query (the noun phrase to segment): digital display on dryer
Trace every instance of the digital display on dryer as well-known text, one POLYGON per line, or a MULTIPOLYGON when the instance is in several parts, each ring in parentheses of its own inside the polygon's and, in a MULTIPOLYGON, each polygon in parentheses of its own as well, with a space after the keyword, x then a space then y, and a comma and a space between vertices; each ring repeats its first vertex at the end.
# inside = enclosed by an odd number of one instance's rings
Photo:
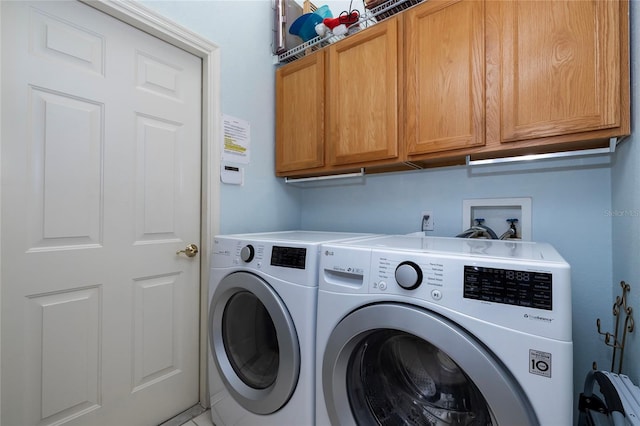
POLYGON ((274 266, 285 267, 299 269, 305 269, 306 263, 306 248, 301 248, 278 246, 273 246, 271 256, 271 265, 274 266))
POLYGON ((513 270, 472 266, 466 265, 464 269, 464 297, 466 298, 539 309, 552 310, 552 274, 548 273, 513 270))

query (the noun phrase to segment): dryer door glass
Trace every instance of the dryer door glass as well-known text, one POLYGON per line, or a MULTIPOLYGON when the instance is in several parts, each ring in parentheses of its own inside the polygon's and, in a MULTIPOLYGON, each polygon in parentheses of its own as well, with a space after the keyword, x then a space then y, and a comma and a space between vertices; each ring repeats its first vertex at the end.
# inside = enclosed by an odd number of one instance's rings
POLYGON ((289 400, 296 388, 300 372, 300 346, 293 320, 281 297, 265 280, 253 274, 242 271, 229 274, 220 281, 212 295, 209 310, 209 341, 216 370, 226 389, 242 407, 256 414, 271 414, 282 408, 289 400))
POLYGON ((276 331, 273 321, 265 307, 253 293, 246 291, 235 293, 228 301, 223 314, 222 334, 225 350, 233 369, 245 384, 256 389, 264 389, 272 385, 277 378, 279 366, 279 350, 276 331))
POLYGON ((492 425, 491 419, 486 401, 478 389, 465 373, 446 353, 424 340, 408 333, 394 330, 380 330, 372 333, 360 341, 349 362, 347 372, 347 391, 354 416, 364 424, 396 425, 401 424, 417 424, 434 425, 438 424, 475 425, 492 425))

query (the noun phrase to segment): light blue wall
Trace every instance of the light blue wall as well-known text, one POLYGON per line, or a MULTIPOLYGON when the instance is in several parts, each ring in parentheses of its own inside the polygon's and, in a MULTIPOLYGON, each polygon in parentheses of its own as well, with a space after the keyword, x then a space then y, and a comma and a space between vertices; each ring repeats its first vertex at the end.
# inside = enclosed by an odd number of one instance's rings
MULTIPOLYGON (((596 333, 596 318, 603 319, 603 329, 611 329, 611 305, 618 290, 617 283, 623 278, 632 284, 631 305, 640 309, 639 255, 640 251, 640 219, 633 214, 613 218, 608 212, 617 210, 635 212, 640 208, 640 149, 633 137, 619 147, 612 166, 608 156, 527 164, 468 168, 462 166, 439 169, 367 176, 363 179, 310 185, 306 187, 286 186, 273 174, 274 136, 274 69, 270 52, 271 36, 271 1, 214 0, 210 1, 144 1, 145 5, 212 41, 221 47, 222 67, 222 112, 250 121, 252 128, 252 163, 246 168, 245 187, 222 186, 221 231, 227 233, 301 228, 305 229, 405 233, 419 230, 419 212, 425 209, 433 210, 435 218, 435 235, 455 235, 462 227, 462 200, 470 198, 533 197, 533 239, 552 243, 572 266, 574 351, 575 365, 574 370, 576 394, 582 389, 583 378, 594 360, 603 368, 610 364, 610 352, 596 333)), ((640 340, 632 336, 625 363, 634 380, 640 381, 640 340)), ((640 37, 633 27, 633 59, 639 54, 640 37)), ((639 85, 633 84, 632 103, 640 94, 639 85)), ((635 22, 640 22, 637 9, 631 1, 635 22)), ((634 60, 634 75, 640 75, 637 60, 634 60)))
POLYGON ((552 243, 572 266, 573 304, 573 320, 575 364, 574 372, 576 393, 582 385, 584 375, 591 367, 593 360, 605 365, 608 353, 598 340, 595 326, 596 318, 601 317, 605 328, 610 324, 611 276, 611 218, 604 213, 611 205, 611 184, 609 159, 605 157, 585 158, 581 160, 546 161, 533 164, 468 168, 464 166, 384 175, 370 175, 363 180, 355 178, 350 185, 305 188, 302 197, 302 227, 310 229, 331 229, 403 234, 419 230, 421 210, 430 209, 434 212, 435 228, 433 236, 453 236, 462 230, 462 203, 464 199, 515 197, 532 197, 533 240, 552 243))
POLYGON ((245 167, 244 186, 221 184, 221 196, 220 227, 221 233, 229 233, 285 230, 300 227, 299 189, 288 187, 274 176, 274 139, 275 125, 274 94, 274 67, 271 52, 272 28, 272 17, 271 2, 267 0, 237 0, 187 1, 174 0, 170 1, 142 1, 144 5, 211 41, 221 48, 221 113, 249 121, 251 128, 251 163, 245 167))
MULTIPOLYGON (((615 164, 612 169, 612 213, 613 245, 613 280, 615 284, 613 288, 613 299, 620 294, 619 282, 623 280, 632 286, 628 303, 634 310, 637 325, 640 325, 640 138, 637 133, 637 126, 640 121, 640 110, 638 106, 640 95, 640 27, 631 24, 631 51, 632 106, 632 136, 619 148, 615 164)), ((623 369, 636 383, 640 383, 640 332, 637 328, 629 337, 625 351, 623 369)), ((640 6, 637 2, 631 1, 631 23, 640 23, 640 6)))

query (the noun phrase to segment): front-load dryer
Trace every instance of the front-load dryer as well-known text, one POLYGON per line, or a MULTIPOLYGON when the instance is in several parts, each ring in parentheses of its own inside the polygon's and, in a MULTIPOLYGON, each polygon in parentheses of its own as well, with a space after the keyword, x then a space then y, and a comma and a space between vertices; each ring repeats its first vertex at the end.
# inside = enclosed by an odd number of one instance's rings
POLYGON ((215 425, 310 425, 314 423, 314 388, 315 332, 319 247, 322 242, 361 238, 368 234, 301 231, 284 232, 215 236, 211 260, 209 298, 209 387, 212 419, 215 425))
POLYGON ((573 400, 570 266, 550 245, 541 243, 409 236, 387 236, 357 242, 322 245, 318 300, 316 373, 316 425, 507 425, 572 425, 573 400))

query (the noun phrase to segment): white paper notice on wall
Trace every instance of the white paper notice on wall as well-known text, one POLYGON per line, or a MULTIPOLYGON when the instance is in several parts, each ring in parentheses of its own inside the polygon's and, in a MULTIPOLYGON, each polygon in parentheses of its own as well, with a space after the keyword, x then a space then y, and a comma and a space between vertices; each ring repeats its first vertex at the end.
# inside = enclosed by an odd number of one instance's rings
POLYGON ((221 166, 221 181, 226 184, 243 185, 244 171, 242 167, 226 164, 223 163, 221 166))
POLYGON ((250 125, 248 121, 227 115, 223 115, 223 144, 222 161, 244 164, 249 164, 250 160, 250 125))

